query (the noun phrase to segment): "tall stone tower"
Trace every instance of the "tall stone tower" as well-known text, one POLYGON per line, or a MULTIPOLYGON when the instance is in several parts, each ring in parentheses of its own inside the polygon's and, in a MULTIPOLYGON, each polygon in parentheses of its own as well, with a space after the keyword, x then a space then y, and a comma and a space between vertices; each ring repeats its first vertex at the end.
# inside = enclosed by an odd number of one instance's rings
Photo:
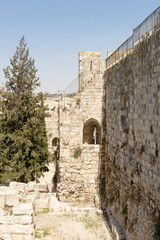
POLYGON ((79 52, 79 80, 80 92, 74 95, 68 95, 62 96, 59 112, 59 116, 60 122, 59 126, 60 136, 60 148, 59 171, 59 181, 57 191, 59 199, 63 201, 78 201, 94 203, 96 197, 98 192, 98 180, 99 156, 101 140, 101 130, 102 108, 103 82, 103 78, 105 67, 105 61, 101 60, 101 52, 79 52))

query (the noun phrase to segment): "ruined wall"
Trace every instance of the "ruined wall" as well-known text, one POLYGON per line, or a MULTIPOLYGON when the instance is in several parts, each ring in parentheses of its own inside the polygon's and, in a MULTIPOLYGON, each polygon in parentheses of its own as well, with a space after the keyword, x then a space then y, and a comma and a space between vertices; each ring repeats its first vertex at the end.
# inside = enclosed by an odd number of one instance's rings
POLYGON ((0 240, 33 240, 35 236, 36 226, 36 212, 40 210, 46 209, 50 209, 52 201, 52 194, 48 194, 48 186, 46 183, 42 184, 37 184, 34 182, 29 182, 28 184, 15 182, 11 182, 8 186, 0 186, 0 240))
POLYGON ((104 62, 101 58, 100 52, 80 52, 79 59, 79 69, 80 67, 79 75, 80 87, 81 91, 74 95, 69 95, 62 98, 60 105, 60 149, 59 172, 59 181, 57 191, 60 200, 67 201, 80 201, 93 203, 97 192, 98 171, 99 155, 99 144, 90 144, 83 142, 83 129, 86 122, 90 119, 88 123, 92 123, 92 127, 101 125, 102 111, 103 80, 104 68, 104 62), (79 148, 82 154, 76 158, 74 154, 79 148))
POLYGON ((106 71, 105 75, 103 117, 103 127, 104 131, 103 140, 103 144, 105 152, 104 161, 101 167, 101 171, 103 178, 101 179, 103 187, 102 191, 104 199, 102 208, 106 208, 110 221, 111 226, 114 226, 115 231, 114 235, 115 239, 141 240, 148 239, 152 239, 153 229, 153 224, 159 219, 160 207, 159 203, 160 199, 160 33, 155 31, 152 36, 145 39, 136 46, 132 53, 111 68, 106 71))

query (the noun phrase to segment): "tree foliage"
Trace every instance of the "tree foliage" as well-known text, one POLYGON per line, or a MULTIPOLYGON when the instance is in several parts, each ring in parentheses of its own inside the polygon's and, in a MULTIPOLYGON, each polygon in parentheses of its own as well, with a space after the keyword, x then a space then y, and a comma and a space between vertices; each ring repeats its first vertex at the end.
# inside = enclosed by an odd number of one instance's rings
POLYGON ((44 171, 47 170, 46 164, 48 163, 48 150, 45 123, 45 117, 44 96, 42 93, 34 94, 34 90, 40 85, 39 80, 36 76, 37 71, 34 64, 34 60, 29 57, 29 49, 27 48, 23 36, 14 56, 10 61, 10 65, 4 69, 4 75, 7 80, 5 86, 5 88, 0 91, 1 100, 0 98, 0 173, 0 181, 19 181, 26 182, 34 180, 41 176, 44 171))

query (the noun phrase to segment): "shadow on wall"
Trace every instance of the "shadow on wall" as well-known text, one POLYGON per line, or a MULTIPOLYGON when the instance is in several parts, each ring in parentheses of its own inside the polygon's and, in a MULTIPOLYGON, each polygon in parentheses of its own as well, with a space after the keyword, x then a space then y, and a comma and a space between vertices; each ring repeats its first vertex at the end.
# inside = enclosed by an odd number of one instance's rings
POLYGON ((55 163, 55 171, 52 181, 54 185, 53 190, 53 192, 56 192, 58 180, 59 174, 59 168, 58 164, 59 158, 59 149, 60 151, 59 146, 60 148, 59 144, 60 146, 59 142, 59 138, 58 137, 54 137, 56 138, 53 138, 52 142, 53 156, 55 163))

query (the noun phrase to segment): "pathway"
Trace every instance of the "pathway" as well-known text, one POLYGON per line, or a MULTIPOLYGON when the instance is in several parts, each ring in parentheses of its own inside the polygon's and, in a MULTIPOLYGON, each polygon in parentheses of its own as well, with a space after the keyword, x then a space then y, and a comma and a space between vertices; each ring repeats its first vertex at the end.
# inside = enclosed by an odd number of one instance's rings
POLYGON ((36 236, 35 240, 40 240, 38 239, 45 240, 111 240, 111 239, 104 223, 103 218, 102 211, 97 209, 93 207, 81 206, 66 203, 62 203, 57 200, 54 194, 51 197, 51 211, 45 210, 47 211, 39 212, 37 214, 37 229, 36 236))

